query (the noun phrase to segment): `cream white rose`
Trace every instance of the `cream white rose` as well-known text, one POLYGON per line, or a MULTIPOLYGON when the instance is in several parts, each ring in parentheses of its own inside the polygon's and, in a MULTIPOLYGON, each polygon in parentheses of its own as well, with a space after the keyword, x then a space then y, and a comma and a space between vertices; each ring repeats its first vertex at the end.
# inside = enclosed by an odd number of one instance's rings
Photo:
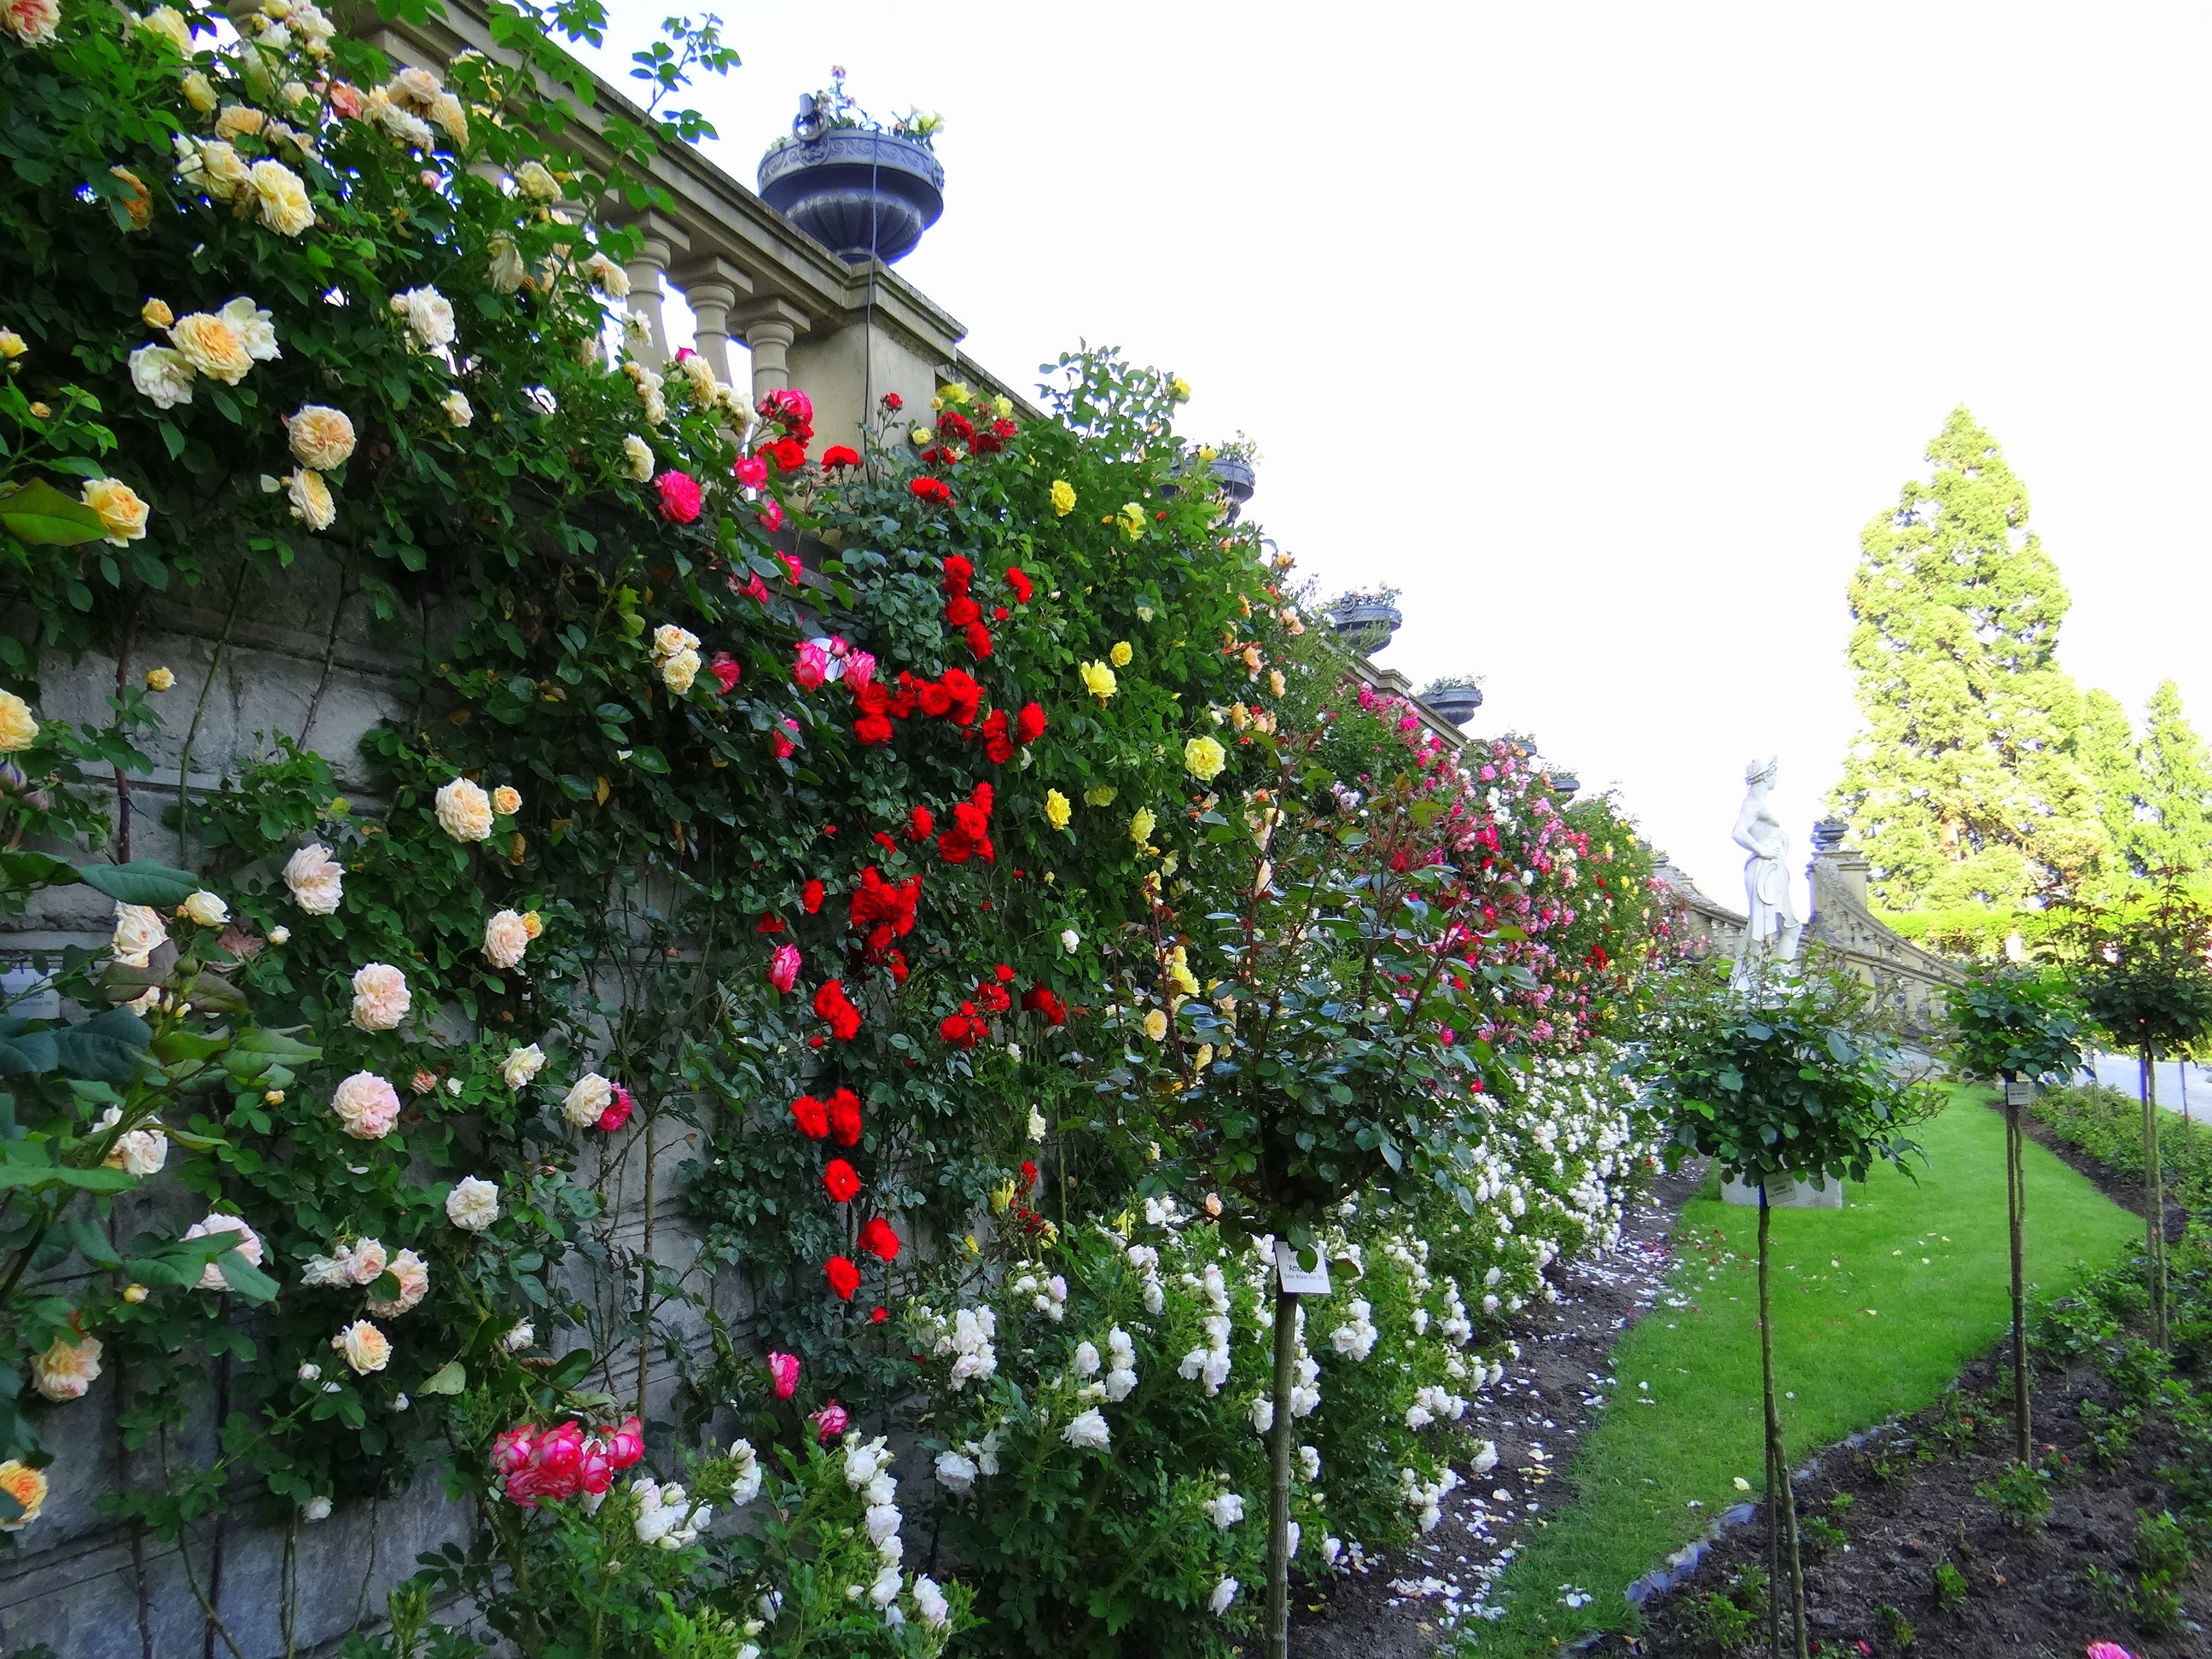
POLYGON ((464 777, 456 777, 437 791, 434 800, 434 813, 442 830, 458 842, 482 842, 490 836, 494 816, 488 793, 474 781, 464 777))
POLYGON ((448 1194, 444 1206, 451 1224, 462 1230, 475 1232, 489 1228, 499 1217, 499 1188, 495 1183, 470 1176, 459 1182, 448 1194))
MULTIPOLYGON (((258 1268, 264 1261, 264 1247, 257 1234, 241 1217, 225 1213, 211 1213, 184 1233, 185 1239, 213 1237, 219 1234, 237 1235, 228 1248, 234 1248, 246 1262, 258 1268)), ((207 1262, 197 1288, 216 1291, 228 1291, 228 1285, 217 1262, 207 1262)))
POLYGON ((181 353, 172 348, 149 344, 134 349, 128 359, 134 387, 160 410, 192 403, 194 372, 181 353))
POLYGON ((161 916, 149 907, 117 902, 115 908, 115 920, 112 944, 115 962, 137 969, 149 967, 152 952, 167 941, 168 936, 161 916))
POLYGON ((390 1318, 407 1312, 421 1302, 428 1290, 429 1279, 427 1264, 412 1249, 403 1249, 391 1259, 387 1269, 398 1279, 398 1296, 391 1301, 370 1299, 368 1304, 369 1311, 379 1317, 390 1318))
POLYGON ((642 439, 635 434, 625 434, 623 447, 627 472, 635 481, 644 482, 652 478, 656 463, 653 453, 642 439))
POLYGON ((262 223, 282 234, 297 236, 313 225, 316 213, 301 179, 286 166, 272 159, 256 161, 249 170, 251 185, 262 223))
POLYGON ((385 1369, 391 1357, 391 1344, 379 1328, 369 1321, 356 1321, 331 1340, 331 1348, 343 1353, 350 1369, 357 1375, 368 1375, 385 1369))
POLYGON ((335 501, 321 473, 304 466, 289 478, 287 494, 293 516, 303 521, 310 530, 318 532, 328 528, 336 518, 335 501))
POLYGON ((331 915, 337 910, 343 893, 343 868, 331 856, 331 849, 319 842, 312 842, 298 849, 288 861, 282 873, 294 900, 303 911, 312 915, 331 915))
POLYGON ((451 303, 433 286, 404 291, 392 296, 389 307, 395 314, 401 315, 422 347, 433 349, 449 343, 455 338, 456 323, 451 303))
POLYGON ((562 1114, 568 1121, 580 1127, 588 1127, 597 1122, 613 1100, 613 1086, 610 1080, 597 1073, 586 1073, 578 1079, 567 1093, 562 1104, 562 1114))
POLYGON ((459 389, 452 389, 441 401, 440 406, 450 425, 455 428, 465 428, 471 424, 474 412, 467 397, 459 389))
POLYGON ((213 927, 223 926, 229 919, 228 905, 218 895, 202 890, 191 893, 179 908, 181 914, 198 925, 213 927))

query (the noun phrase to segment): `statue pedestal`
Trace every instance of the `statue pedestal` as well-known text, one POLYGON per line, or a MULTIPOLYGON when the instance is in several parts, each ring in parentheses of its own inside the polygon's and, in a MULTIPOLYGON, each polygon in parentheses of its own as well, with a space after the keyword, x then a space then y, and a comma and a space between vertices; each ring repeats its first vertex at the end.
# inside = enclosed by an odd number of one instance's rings
MULTIPOLYGON (((1771 1208, 1841 1209, 1844 1204, 1844 1182, 1838 1179, 1830 1179, 1823 1188, 1784 1179, 1768 1184, 1768 1201, 1771 1208)), ((1729 1178, 1723 1183, 1723 1198, 1726 1203, 1755 1208, 1759 1202, 1758 1188, 1729 1178)))

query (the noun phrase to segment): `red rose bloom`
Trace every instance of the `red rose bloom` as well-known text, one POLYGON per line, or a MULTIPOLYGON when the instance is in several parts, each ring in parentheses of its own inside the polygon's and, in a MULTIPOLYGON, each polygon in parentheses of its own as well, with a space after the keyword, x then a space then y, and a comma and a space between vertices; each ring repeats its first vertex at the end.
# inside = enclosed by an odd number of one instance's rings
POLYGON ((842 1158, 832 1158, 824 1170, 823 1182, 832 1201, 840 1204, 850 1201, 861 1190, 862 1182, 851 1164, 842 1158))
POLYGON ((1024 992, 1021 1000, 1024 1009, 1040 1014, 1049 1026, 1057 1027, 1064 1024, 1066 1018, 1066 1007, 1063 1000, 1053 991, 1042 984, 1035 984, 1024 992))
POLYGON ((952 706, 951 693, 941 682, 921 682, 917 688, 916 693, 919 705, 923 714, 933 718, 942 718, 951 711, 952 706))
POLYGON ((862 1119, 860 1099, 850 1089, 841 1088, 833 1094, 825 1107, 829 1127, 832 1136, 839 1145, 848 1147, 855 1146, 861 1136, 862 1119))
POLYGON ((909 492, 920 501, 931 504, 947 505, 953 500, 950 487, 941 480, 927 477, 916 477, 909 480, 909 492))
POLYGON ((772 912, 763 912, 757 926, 757 933, 772 935, 784 932, 784 924, 780 916, 772 912))
POLYGON ((1005 622, 1012 614, 1006 606, 1001 605, 993 607, 992 618, 994 622, 1005 622))
POLYGON ((979 659, 988 659, 993 653, 993 637, 980 621, 969 623, 963 630, 967 643, 972 653, 979 659))
POLYGON ((1003 986, 996 983, 987 982, 978 987, 978 994, 987 1007, 996 1012, 1008 1012, 1012 1006, 1010 994, 1003 986))
POLYGON ((834 446, 825 452, 822 458, 822 465, 826 468, 837 468, 860 465, 861 458, 856 451, 848 446, 834 446))
POLYGON ((994 976, 1000 983, 1011 983, 1017 975, 1010 965, 1003 963, 994 965, 994 976))
POLYGON ((886 952, 886 963, 896 984, 904 985, 908 976, 910 970, 901 951, 892 949, 886 952))
POLYGON ((882 714, 863 714, 854 723, 854 729, 857 740, 864 746, 888 745, 892 740, 895 732, 890 720, 882 714))
POLYGON ((825 891, 823 884, 818 878, 806 882, 802 890, 801 902, 806 914, 812 915, 818 913, 823 903, 825 891))
POLYGON ((724 651, 714 653, 708 665, 709 671, 717 681, 721 692, 726 696, 734 689, 741 678, 740 664, 730 653, 724 651))
POLYGON ((812 1140, 823 1139, 829 1132, 828 1109, 824 1103, 809 1095, 801 1095, 792 1103, 790 1109, 795 1123, 801 1133, 812 1140))
POLYGON ((840 981, 831 979, 817 990, 813 1001, 814 1012, 830 1024, 833 1034, 840 1042, 848 1042, 857 1036, 861 1025, 861 1016, 848 999, 840 981))
POLYGON ((1033 586, 1030 578, 1018 567, 1010 567, 1006 574, 1006 580, 1015 594, 1018 603, 1026 605, 1030 602, 1033 592, 1033 586))
POLYGON ((943 562, 943 586, 949 596, 966 595, 972 582, 974 569, 972 563, 962 555, 953 554, 946 556, 943 562))
POLYGON ((963 628, 978 621, 981 615, 981 606, 971 598, 962 596, 949 600, 945 608, 945 620, 956 628, 963 628))
MULTIPOLYGON (((855 704, 865 713, 881 714, 890 709, 891 695, 882 684, 871 678, 854 688, 855 704)), ((852 681, 849 672, 846 677, 848 684, 852 681)))
POLYGON ((840 1299, 849 1301, 860 1283, 860 1271, 851 1261, 842 1255, 832 1256, 825 1264, 824 1272, 831 1288, 840 1299))
POLYGON ((603 1133, 611 1133, 617 1130, 628 1121, 634 1109, 634 1098, 625 1086, 616 1085, 614 1089, 612 1100, 596 1121, 595 1127, 603 1133))
POLYGON ((901 1243, 894 1229, 883 1218, 873 1218, 863 1226, 860 1237, 860 1248, 887 1263, 895 1261, 900 1253, 901 1243))
POLYGON ((1015 736, 1019 743, 1025 745, 1033 742, 1047 729, 1047 716, 1039 704, 1033 701, 1025 704, 1019 711, 1015 722, 1015 736))
POLYGON ((1034 1189, 1038 1181, 1038 1169, 1033 1161, 1024 1160, 1020 1169, 1020 1188, 1025 1193, 1034 1189))
POLYGON ((987 1029, 984 1022, 975 1017, 975 1004, 963 1001, 958 1012, 946 1018, 940 1024, 940 1036, 946 1042, 965 1049, 973 1049, 987 1029))
POLYGON ((901 395, 895 392, 888 392, 882 395, 881 403, 886 410, 896 411, 902 408, 903 400, 901 395))
POLYGON ((883 1323, 888 1319, 888 1309, 878 1305, 872 1310, 870 1317, 872 1323, 883 1323))
POLYGON ((962 670, 948 668, 940 678, 940 683, 950 700, 951 711, 958 724, 963 727, 972 725, 977 714, 982 693, 981 685, 962 670))
POLYGON ((909 811, 908 830, 908 839, 917 842, 927 840, 934 831, 934 818, 929 808, 922 805, 915 805, 909 811))

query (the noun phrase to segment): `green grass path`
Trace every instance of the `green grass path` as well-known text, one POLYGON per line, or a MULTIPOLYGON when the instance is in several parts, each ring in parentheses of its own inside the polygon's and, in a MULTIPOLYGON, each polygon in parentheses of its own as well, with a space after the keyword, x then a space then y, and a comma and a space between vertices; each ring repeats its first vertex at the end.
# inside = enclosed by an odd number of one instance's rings
MULTIPOLYGON (((1508 1617, 1467 1628, 1459 1651, 1483 1656, 1536 1655, 1589 1630, 1629 1627, 1624 1588, 1704 1529, 1713 1516, 1747 1496, 1733 1480, 1763 1486, 1756 1309, 1756 1212, 1702 1195, 1686 1206, 1675 1237, 1678 1255, 1670 1294, 1625 1336, 1613 1353, 1612 1402, 1586 1434, 1567 1474, 1578 1496, 1528 1541, 1505 1576, 1508 1617), (1589 1590, 1595 1599, 1576 1612, 1560 1605, 1562 1583, 1589 1590)), ((1917 1410, 2009 1327, 2002 1117, 1963 1090, 1948 1109, 1915 1133, 1929 1158, 1915 1181, 1885 1170, 1849 1189, 1843 1211, 1775 1211, 1771 1228, 1778 1386, 1792 1461, 1892 1414, 1917 1410)), ((2027 1274, 2031 1284, 2051 1290, 2073 1280, 2084 1265, 2105 1266, 2141 1237, 2138 1222, 2033 1141, 2026 1146, 2027 1274)))

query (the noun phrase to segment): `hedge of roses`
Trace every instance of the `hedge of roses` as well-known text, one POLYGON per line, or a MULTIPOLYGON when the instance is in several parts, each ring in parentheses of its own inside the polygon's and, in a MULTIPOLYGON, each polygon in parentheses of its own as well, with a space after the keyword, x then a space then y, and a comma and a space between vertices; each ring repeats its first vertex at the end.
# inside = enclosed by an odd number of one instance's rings
MULTIPOLYGON (((0 546, 20 629, 0 641, 9 902, 86 881, 119 903, 112 945, 45 960, 71 1017, 9 1024, 14 1159, 40 1167, 6 1222, 8 1355, 46 1400, 9 1413, 0 1528, 28 1528, 51 1483, 100 1477, 46 1462, 41 1425, 113 1367, 132 1443, 162 1447, 212 1408, 226 1420, 221 1462, 100 1502, 164 1539, 242 1498, 297 1528, 441 1465, 476 1521, 416 1588, 468 1595, 526 1652, 933 1652, 970 1622, 983 1648, 1109 1650, 1121 1631, 1206 1652, 1245 1627, 1259 1538, 1261 1233, 1285 1212, 1239 1103, 1267 1044, 1224 988, 1260 959, 1204 919, 1295 902, 1293 836, 1338 849, 1360 889, 1314 935, 1267 923, 1321 985, 1344 972, 1372 1055, 1418 1054, 1421 1151, 1379 1115, 1348 1156, 1366 1190, 1296 1224, 1340 1264, 1340 1294, 1306 1310, 1299 1570, 1317 1574, 1420 1527, 1475 1447, 1454 1425, 1495 1364, 1486 1345, 1557 1255, 1602 1242, 1650 1148, 1611 1050, 1658 928, 1645 863, 1609 802, 1563 800, 1525 741, 1451 751, 1304 626, 1287 574, 1172 429, 1181 383, 1097 353, 1048 367, 1044 420, 961 386, 823 447, 803 392, 751 402, 691 356, 661 374, 606 349, 629 244, 599 215, 650 191, 564 151, 531 71, 571 72, 551 40, 598 26, 589 6, 495 13, 505 60, 398 71, 299 0, 276 0, 218 48, 215 13, 14 2, 0 11, 0 546), (343 799, 329 759, 283 732, 169 817, 186 871, 130 857, 143 733, 198 730, 133 645, 182 593, 233 615, 303 559, 336 565, 349 597, 418 644, 404 720, 368 738, 374 802, 343 799), (42 718, 39 683, 95 646, 123 664, 106 726, 42 718), (689 1134, 680 1231, 647 1176, 689 1134), (927 1546, 896 1494, 932 1502, 927 1546)), ((683 115, 614 134, 626 156, 701 130, 683 115)), ((397 1642, 425 1615, 412 1591, 391 1605, 397 1642)))

